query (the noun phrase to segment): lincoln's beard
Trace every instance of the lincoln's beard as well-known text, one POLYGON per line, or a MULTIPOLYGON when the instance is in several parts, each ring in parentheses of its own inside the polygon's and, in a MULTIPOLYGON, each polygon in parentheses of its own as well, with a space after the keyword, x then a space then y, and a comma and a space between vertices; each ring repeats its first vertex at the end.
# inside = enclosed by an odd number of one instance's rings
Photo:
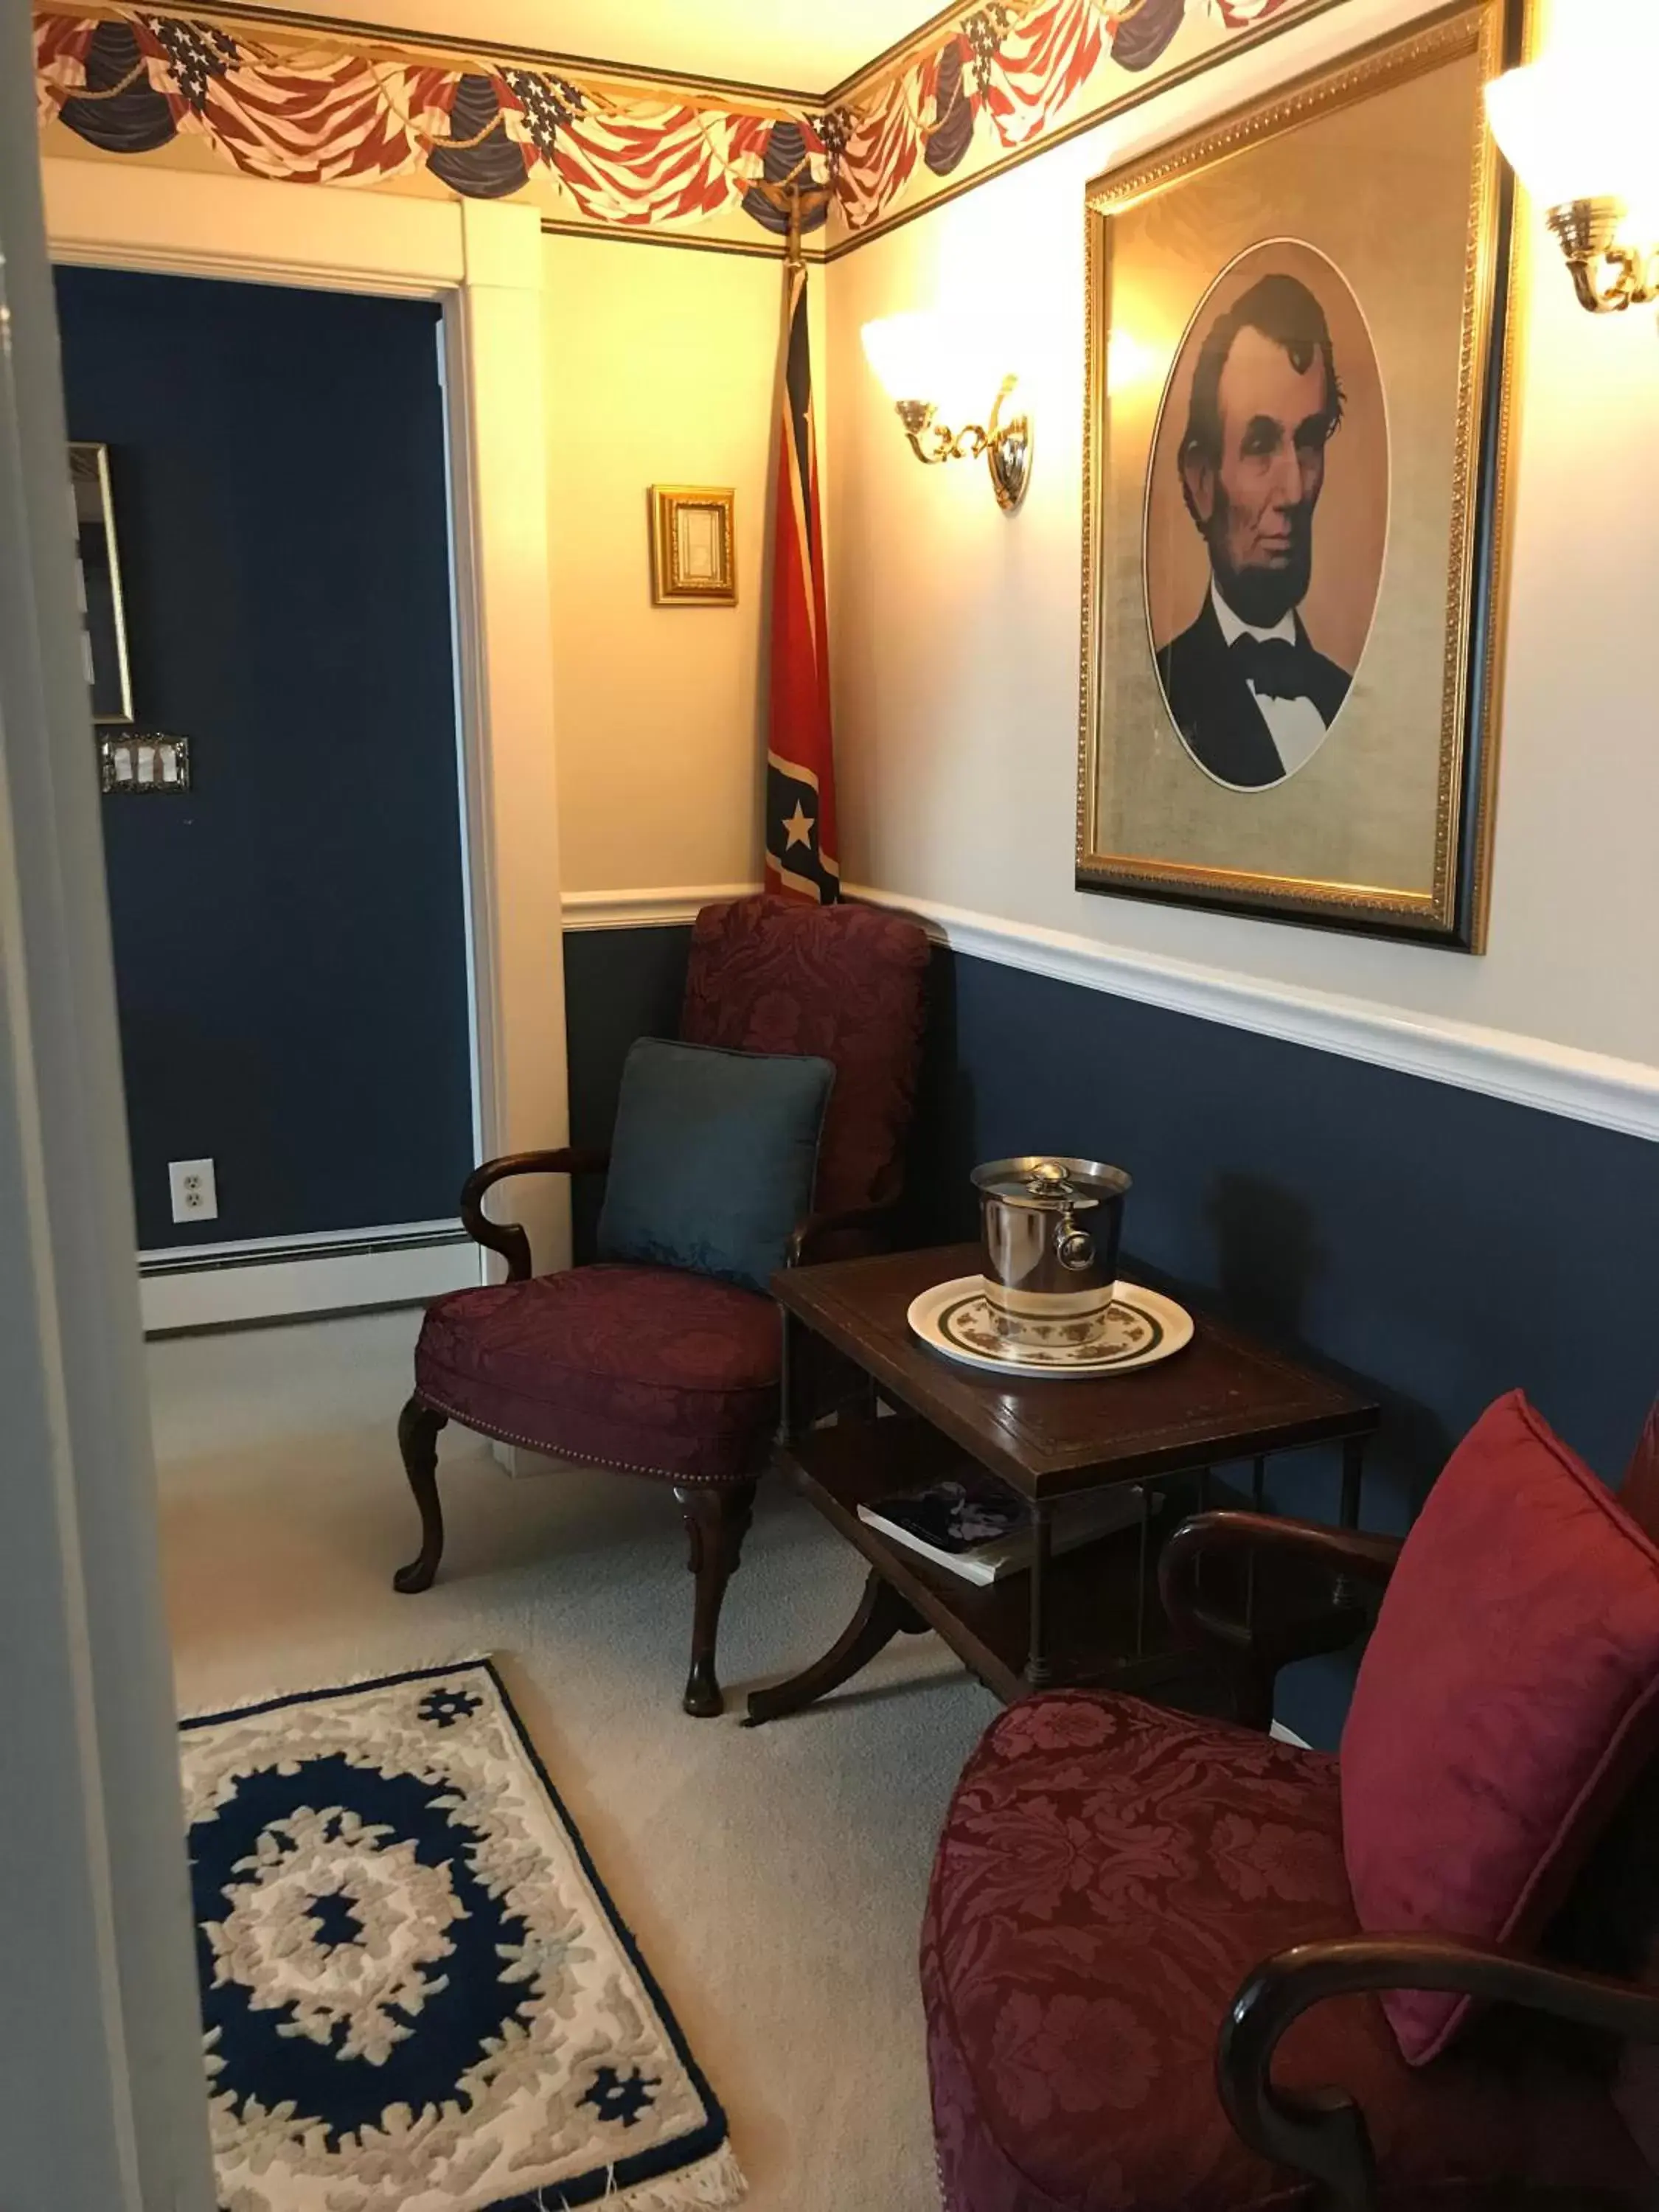
POLYGON ((1299 507, 1288 514, 1290 544, 1274 563, 1257 562, 1240 567, 1233 566, 1229 551, 1231 512, 1226 495, 1218 481, 1215 492, 1215 507, 1206 534, 1215 582, 1221 595, 1242 622, 1255 629, 1271 629, 1303 601, 1310 586, 1312 505, 1299 507))

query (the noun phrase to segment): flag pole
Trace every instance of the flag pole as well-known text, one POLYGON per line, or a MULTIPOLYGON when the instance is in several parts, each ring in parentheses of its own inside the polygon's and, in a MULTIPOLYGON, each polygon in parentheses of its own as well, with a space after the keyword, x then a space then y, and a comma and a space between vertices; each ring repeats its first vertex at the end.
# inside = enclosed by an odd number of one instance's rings
POLYGON ((825 584, 806 307, 806 264, 801 240, 805 218, 827 208, 829 191, 792 177, 763 189, 785 218, 782 351, 779 396, 781 422, 775 489, 764 845, 768 890, 784 896, 829 905, 840 896, 825 584))

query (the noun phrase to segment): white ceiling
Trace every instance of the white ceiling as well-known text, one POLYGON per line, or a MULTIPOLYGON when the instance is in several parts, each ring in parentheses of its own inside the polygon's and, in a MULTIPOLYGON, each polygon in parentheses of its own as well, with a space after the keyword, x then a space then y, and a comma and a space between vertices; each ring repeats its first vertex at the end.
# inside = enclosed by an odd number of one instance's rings
MULTIPOLYGON (((786 88, 820 93, 849 76, 928 20, 938 10, 938 0, 351 0, 340 11, 358 21, 444 36, 463 46, 473 40, 786 88)), ((325 14, 325 0, 275 0, 281 12, 325 14)))

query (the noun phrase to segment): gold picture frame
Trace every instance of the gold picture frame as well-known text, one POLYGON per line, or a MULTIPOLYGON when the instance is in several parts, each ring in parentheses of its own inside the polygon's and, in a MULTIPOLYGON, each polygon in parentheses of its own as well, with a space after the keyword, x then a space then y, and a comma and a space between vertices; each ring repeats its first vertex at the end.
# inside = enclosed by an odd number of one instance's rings
POLYGON ((1499 725, 1515 328, 1514 185, 1486 129, 1480 87, 1526 52, 1528 0, 1463 0, 1089 185, 1086 197, 1088 305, 1076 887, 1482 951, 1486 921, 1499 725), (1250 461, 1250 439, 1273 434, 1281 461, 1250 461))
POLYGON ((738 592, 735 546, 735 490, 730 488, 654 485, 649 488, 653 599, 655 605, 736 605, 738 592))

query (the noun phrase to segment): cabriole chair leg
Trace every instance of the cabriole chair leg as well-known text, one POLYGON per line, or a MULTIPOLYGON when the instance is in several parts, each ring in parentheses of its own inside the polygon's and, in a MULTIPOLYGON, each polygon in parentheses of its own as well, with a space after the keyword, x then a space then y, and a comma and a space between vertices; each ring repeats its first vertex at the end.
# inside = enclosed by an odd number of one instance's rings
POLYGON ((690 1568, 696 1579, 691 1660, 683 1704, 686 1713, 699 1717, 716 1717, 724 1708, 715 1668, 718 1626, 726 1586, 739 1563, 742 1544, 751 1518, 757 1485, 753 1482, 705 1487, 676 1486, 675 1493, 682 1506, 690 1540, 690 1568))
POLYGON ((404 1595, 426 1590, 433 1582, 443 1550, 444 1531, 436 1480, 437 1438, 447 1418, 424 1405, 417 1397, 411 1397, 398 1417, 398 1437, 405 1470, 421 1516, 422 1541, 418 1556, 394 1573, 393 1588, 404 1595))

